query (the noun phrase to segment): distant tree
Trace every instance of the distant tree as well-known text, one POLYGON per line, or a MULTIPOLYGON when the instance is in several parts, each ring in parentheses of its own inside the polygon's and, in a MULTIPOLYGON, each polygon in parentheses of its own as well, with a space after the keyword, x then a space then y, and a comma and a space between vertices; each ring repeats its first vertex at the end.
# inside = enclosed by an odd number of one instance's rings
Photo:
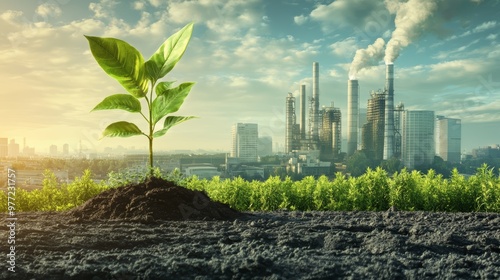
POLYGON ((354 154, 347 159, 346 167, 346 171, 352 175, 350 176, 360 176, 365 173, 368 167, 374 168, 375 167, 372 160, 369 159, 363 151, 356 151, 354 154))
POLYGON ((387 171, 388 174, 393 174, 402 170, 404 166, 400 160, 396 158, 390 158, 392 159, 384 160, 380 163, 380 167, 387 171))

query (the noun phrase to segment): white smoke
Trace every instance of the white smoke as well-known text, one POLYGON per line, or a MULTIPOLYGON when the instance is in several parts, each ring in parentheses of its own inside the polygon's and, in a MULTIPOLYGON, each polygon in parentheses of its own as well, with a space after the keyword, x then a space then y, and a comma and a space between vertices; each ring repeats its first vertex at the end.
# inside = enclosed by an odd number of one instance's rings
POLYGON ((387 63, 392 63, 399 55, 401 49, 407 46, 412 42, 422 36, 423 34, 428 28, 427 24, 430 17, 434 15, 438 6, 435 0, 410 0, 406 2, 401 2, 393 0, 385 0, 386 6, 390 13, 395 14, 395 29, 392 33, 392 37, 387 44, 384 61, 387 63))
POLYGON ((390 13, 395 15, 395 29, 392 33, 392 37, 387 43, 384 59, 386 64, 394 62, 399 55, 402 49, 418 39, 427 32, 443 33, 443 23, 462 13, 467 13, 474 6, 481 3, 481 0, 384 0, 387 9, 390 13))
POLYGON ((358 49, 355 54, 354 58, 351 64, 349 74, 349 79, 356 79, 356 75, 361 69, 372 66, 376 66, 381 59, 382 59, 384 55, 384 51, 385 41, 381 38, 377 38, 374 43, 370 45, 365 49, 358 49))

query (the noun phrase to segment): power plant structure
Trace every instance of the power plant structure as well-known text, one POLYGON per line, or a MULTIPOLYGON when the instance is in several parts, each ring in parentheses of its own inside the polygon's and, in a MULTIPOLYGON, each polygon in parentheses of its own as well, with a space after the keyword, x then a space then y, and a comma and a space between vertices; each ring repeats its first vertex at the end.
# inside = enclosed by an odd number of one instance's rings
MULTIPOLYGON (((359 149, 369 158, 378 162, 383 160, 400 159, 404 165, 410 169, 433 161, 435 150, 447 160, 452 161, 458 161, 461 140, 459 129, 460 119, 449 119, 439 116, 436 123, 433 111, 412 111, 406 110, 402 102, 394 106, 394 64, 388 62, 385 66, 385 86, 383 90, 371 91, 366 110, 366 119, 360 120, 360 110, 359 106, 360 90, 359 80, 352 78, 347 80, 347 156, 351 156, 359 149), (434 142, 435 133, 439 148, 434 142)), ((341 122, 341 112, 339 108, 335 108, 333 102, 328 106, 319 107, 319 66, 318 62, 313 62, 312 77, 312 91, 308 98, 306 94, 306 85, 301 83, 298 92, 299 108, 296 108, 296 98, 292 93, 288 93, 286 100, 286 125, 285 142, 286 152, 294 155, 289 164, 297 163, 297 171, 303 159, 296 156, 309 152, 318 161, 313 163, 308 161, 302 167, 308 166, 312 168, 318 163, 323 169, 322 161, 331 161, 341 158, 342 127, 341 122), (299 117, 295 114, 299 109, 299 117)))
POLYGON ((299 96, 300 100, 300 113, 299 111, 300 119, 300 123, 299 121, 300 129, 300 138, 305 140, 306 136, 306 85, 301 83, 299 96))
POLYGON ((384 141, 384 146, 383 159, 386 160, 392 158, 394 154, 394 132, 395 128, 394 123, 394 66, 391 62, 386 65, 386 83, 385 87, 386 91, 385 110, 385 118, 384 141))
POLYGON ((358 80, 350 79, 348 82, 348 97, 347 120, 348 124, 347 131, 347 156, 351 156, 357 150, 358 132, 359 110, 358 112, 359 106, 359 87, 358 80))
POLYGON ((372 97, 368 100, 367 109, 367 121, 362 128, 362 135, 361 148, 369 158, 377 160, 382 160, 383 156, 384 146, 385 113, 386 96, 384 91, 378 90, 380 91, 371 91, 370 96, 372 97))
MULTIPOLYGON (((398 158, 401 157, 401 143, 402 139, 401 132, 401 115, 404 110, 404 104, 399 104, 395 111, 394 104, 394 65, 391 63, 386 64, 385 87, 384 91, 371 91, 367 107, 367 122, 362 126, 361 148, 369 157, 378 160, 386 160, 394 157, 398 158)), ((358 124, 357 120, 358 114, 357 92, 359 89, 358 80, 349 80, 348 85, 348 156, 352 155, 356 149, 356 139, 358 124)))
POLYGON ((340 154, 341 144, 341 112, 339 108, 335 108, 333 104, 329 107, 323 107, 320 111, 319 104, 319 66, 318 62, 313 62, 312 96, 309 100, 309 106, 308 131, 306 127, 306 84, 301 84, 299 90, 299 124, 296 123, 296 99, 292 93, 288 93, 286 100, 286 113, 285 152, 290 153, 293 151, 320 151, 320 158, 325 159, 332 159, 340 154))
POLYGON ((311 102, 312 108, 310 115, 311 128, 310 133, 310 138, 314 141, 318 141, 319 137, 319 66, 318 62, 313 62, 313 67, 312 71, 313 75, 312 80, 312 97, 311 102))

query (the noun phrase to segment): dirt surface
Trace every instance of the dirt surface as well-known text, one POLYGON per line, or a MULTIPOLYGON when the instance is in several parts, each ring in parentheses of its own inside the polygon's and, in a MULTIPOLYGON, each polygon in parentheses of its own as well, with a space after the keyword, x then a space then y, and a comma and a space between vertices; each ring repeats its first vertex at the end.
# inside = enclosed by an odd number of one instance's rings
MULTIPOLYGON (((131 222, 126 219, 116 220, 79 220, 66 215, 46 213, 19 213, 16 223, 15 273, 7 271, 6 243, 8 230, 1 230, 3 264, 0 273, 0 279, 249 279, 479 279, 500 279, 500 214, 464 213, 453 214, 441 213, 388 211, 384 212, 285 212, 255 213, 229 221, 167 221, 131 222)), ((0 218, 7 218, 4 213, 0 218)))
POLYGON ((94 197, 75 209, 70 211, 69 215, 79 221, 125 219, 129 221, 152 222, 159 220, 223 220, 232 219, 242 216, 242 213, 238 212, 223 204, 211 201, 204 193, 197 191, 193 191, 176 185, 172 182, 152 177, 145 182, 108 190, 94 197))

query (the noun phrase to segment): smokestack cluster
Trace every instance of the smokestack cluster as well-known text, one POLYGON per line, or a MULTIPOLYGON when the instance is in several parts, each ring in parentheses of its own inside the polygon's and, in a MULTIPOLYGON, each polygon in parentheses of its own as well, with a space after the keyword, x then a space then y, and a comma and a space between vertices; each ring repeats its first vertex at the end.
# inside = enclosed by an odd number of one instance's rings
POLYGON ((385 101, 385 119, 384 138, 384 142, 383 159, 385 160, 389 159, 393 156, 394 152, 394 64, 390 63, 386 65, 386 82, 385 86, 387 95, 385 101))
POLYGON ((386 94, 385 105, 384 146, 383 159, 390 159, 395 153, 394 95, 394 62, 398 57, 402 49, 421 37, 424 33, 442 30, 442 24, 462 12, 466 12, 468 7, 479 4, 482 0, 383 0, 388 12, 395 15, 395 29, 387 43, 381 38, 376 39, 374 43, 366 48, 357 50, 354 57, 349 70, 348 93, 348 131, 347 156, 352 155, 357 147, 358 119, 358 94, 359 88, 356 76, 361 69, 378 65, 383 57, 386 65, 386 77, 385 90, 386 94), (458 9, 457 5, 463 7, 458 9))
POLYGON ((359 98, 359 87, 358 80, 348 80, 348 97, 347 120, 348 124, 347 131, 347 156, 351 156, 357 150, 358 130, 358 110, 359 106, 358 102, 359 98))

